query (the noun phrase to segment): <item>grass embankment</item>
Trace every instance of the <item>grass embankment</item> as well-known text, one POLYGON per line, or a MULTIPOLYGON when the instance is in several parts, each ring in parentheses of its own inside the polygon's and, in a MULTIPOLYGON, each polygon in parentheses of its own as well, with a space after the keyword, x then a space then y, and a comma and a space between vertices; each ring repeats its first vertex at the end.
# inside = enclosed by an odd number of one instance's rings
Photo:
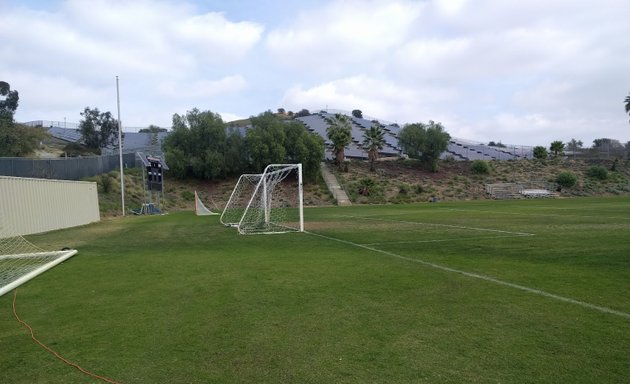
MULTIPOLYGON (((542 200, 316 208, 306 209, 307 229, 329 238, 306 234, 239 236, 234 229, 219 226, 217 217, 196 217, 189 211, 162 216, 115 218, 93 225, 28 237, 42 248, 76 247, 80 254, 18 289, 17 312, 33 326, 39 339, 87 369, 125 383, 279 383, 447 382, 560 383, 625 382, 630 375, 630 318, 456 272, 471 273, 630 314, 630 238, 630 198, 618 198, 542 200)), ((0 383, 92 382, 39 348, 11 315, 11 296, 0 297, 0 349, 0 383)))
POLYGON ((377 163, 375 172, 370 172, 367 161, 349 161, 347 172, 337 171, 335 173, 343 187, 349 195, 353 203, 398 203, 425 202, 434 197, 443 200, 477 200, 487 198, 484 185, 498 183, 529 183, 533 182, 546 183, 556 186, 556 178, 562 172, 571 172, 577 176, 577 184, 570 188, 563 188, 560 196, 597 196, 626 195, 630 194, 630 160, 545 160, 493 161, 488 163, 489 172, 484 174, 475 174, 471 161, 441 161, 438 173, 427 171, 415 160, 394 160, 386 159, 377 163), (592 175, 592 168, 604 168, 605 174, 604 178, 592 175))
MULTIPOLYGON (((377 162, 377 171, 371 172, 367 161, 350 160, 347 172, 340 172, 330 164, 342 186, 346 191, 354 204, 399 204, 428 201, 434 197, 440 200, 486 200, 485 184, 512 182, 520 183, 534 181, 553 183, 560 172, 573 172, 577 177, 577 184, 571 188, 563 188, 561 196, 601 196, 630 194, 630 161, 615 161, 599 160, 595 161, 577 160, 517 161, 497 161, 489 163, 489 174, 475 174, 472 170, 471 162, 442 161, 438 173, 429 172, 414 160, 387 160, 377 162), (588 173, 594 167, 604 168, 608 173, 603 180, 588 173)), ((236 177, 218 181, 180 180, 169 177, 168 172, 165 176, 165 192, 160 201, 163 209, 168 212, 194 209, 194 191, 198 192, 205 205, 211 210, 220 211, 228 200, 236 181, 236 177)), ((121 215, 120 177, 118 172, 114 171, 108 174, 87 179, 99 183, 99 201, 102 217, 121 215), (109 182, 109 187, 105 188, 103 184, 109 182)), ((126 208, 138 208, 149 199, 143 187, 141 168, 126 169, 125 180, 126 208)), ((321 178, 316 182, 306 182, 304 188, 305 206, 331 205, 335 203, 321 178)))

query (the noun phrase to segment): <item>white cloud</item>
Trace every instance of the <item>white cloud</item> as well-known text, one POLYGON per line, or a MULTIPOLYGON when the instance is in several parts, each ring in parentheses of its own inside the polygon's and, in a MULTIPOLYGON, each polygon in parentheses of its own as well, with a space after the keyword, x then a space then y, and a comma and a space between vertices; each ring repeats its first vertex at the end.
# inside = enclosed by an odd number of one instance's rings
POLYGON ((114 76, 120 75, 123 118, 131 126, 168 125, 173 112, 182 113, 194 107, 227 112, 227 116, 248 116, 281 106, 289 110, 361 109, 366 115, 397 122, 440 121, 455 137, 532 144, 575 138, 588 142, 601 135, 629 141, 630 129, 622 104, 630 89, 627 71, 630 67, 629 2, 620 0, 572 0, 509 2, 494 0, 337 0, 293 3, 290 11, 264 7, 265 15, 256 14, 261 5, 243 2, 160 1, 70 0, 40 5, 0 2, 0 57, 0 76, 21 93, 18 119, 61 119, 74 111, 74 121, 86 105, 106 110, 115 110, 114 76))
POLYGON ((158 89, 162 95, 169 96, 173 98, 200 99, 210 98, 224 95, 238 93, 246 88, 247 83, 243 76, 239 75, 234 75, 215 80, 201 80, 189 82, 176 81, 166 81, 158 85, 158 89))
POLYGON ((336 70, 345 66, 354 64, 378 66, 379 56, 385 55, 404 40, 412 24, 420 13, 423 7, 422 3, 406 1, 389 2, 385 1, 353 1, 331 2, 321 7, 300 12, 290 26, 272 30, 267 37, 266 47, 280 64, 304 71, 323 71, 336 70))
POLYGON ((6 7, 0 15, 0 35, 4 36, 0 51, 0 74, 22 95, 16 117, 24 120, 48 119, 46 110, 56 110, 55 115, 74 110, 73 120, 79 120, 78 113, 87 105, 110 109, 115 74, 119 75, 127 101, 138 104, 134 111, 151 109, 140 107, 145 98, 158 94, 162 98, 152 103, 163 105, 170 100, 175 104, 177 99, 188 98, 190 103, 203 98, 207 103, 210 98, 242 91, 247 84, 243 75, 234 75, 231 66, 237 65, 249 55, 261 38, 264 27, 254 22, 233 22, 220 12, 199 13, 193 5, 162 1, 146 1, 115 2, 104 0, 86 1, 70 0, 48 11, 34 10, 22 7, 6 7))
POLYGON ((364 75, 355 76, 324 83, 305 89, 300 85, 293 86, 285 94, 281 103, 289 108, 298 110, 306 106, 315 111, 327 107, 345 110, 361 109, 367 115, 388 121, 413 122, 429 120, 429 106, 445 102, 455 96, 453 89, 437 87, 410 88, 387 80, 372 78, 364 75))

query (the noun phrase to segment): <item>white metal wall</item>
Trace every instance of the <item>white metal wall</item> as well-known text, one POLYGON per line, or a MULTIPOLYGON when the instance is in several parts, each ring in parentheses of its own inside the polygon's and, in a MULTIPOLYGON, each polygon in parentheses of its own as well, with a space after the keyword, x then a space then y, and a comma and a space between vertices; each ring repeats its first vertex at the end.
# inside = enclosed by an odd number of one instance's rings
POLYGON ((39 179, 0 176, 0 234, 19 235, 24 235, 77 226, 100 221, 97 188, 96 182, 83 182, 59 180, 39 179))

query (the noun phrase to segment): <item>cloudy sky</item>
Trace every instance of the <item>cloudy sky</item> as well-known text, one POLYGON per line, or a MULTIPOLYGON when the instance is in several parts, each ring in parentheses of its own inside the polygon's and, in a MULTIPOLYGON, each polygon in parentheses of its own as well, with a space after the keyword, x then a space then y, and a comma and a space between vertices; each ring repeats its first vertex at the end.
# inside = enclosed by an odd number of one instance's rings
POLYGON ((85 106, 116 112, 115 76, 120 78, 121 117, 126 130, 133 130, 153 124, 170 128, 172 115, 195 108, 217 112, 227 121, 277 109, 318 111, 322 109, 362 110, 365 115, 402 124, 432 120, 442 122, 451 136, 478 141, 500 141, 507 144, 547 145, 554 140, 580 139, 588 146, 594 138, 609 137, 625 142, 630 140, 630 124, 622 102, 630 93, 630 0, 537 0, 313 1, 264 0, 246 1, 154 1, 74 0, 68 1, 0 0, 0 77, 20 93, 20 103, 16 116, 17 121, 46 120, 78 122, 85 106))

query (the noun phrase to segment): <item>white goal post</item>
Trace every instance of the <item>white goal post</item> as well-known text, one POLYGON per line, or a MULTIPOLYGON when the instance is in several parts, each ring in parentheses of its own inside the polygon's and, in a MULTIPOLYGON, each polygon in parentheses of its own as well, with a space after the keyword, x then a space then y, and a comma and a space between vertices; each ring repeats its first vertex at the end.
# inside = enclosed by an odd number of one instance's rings
POLYGON ((303 181, 301 164, 271 164, 266 167, 262 174, 245 174, 240 177, 220 218, 221 224, 237 227, 240 234, 269 234, 304 231, 303 204, 303 181))
POLYGON ((202 202, 198 195, 197 191, 194 192, 195 198, 195 212, 197 216, 214 215, 219 215, 219 213, 215 212, 213 212, 207 208, 205 206, 202 202))
POLYGON ((66 260, 76 254, 77 250, 65 248, 59 251, 51 251, 39 248, 25 239, 21 234, 30 233, 75 225, 79 225, 75 219, 55 216, 55 212, 61 212, 69 216, 74 214, 73 209, 85 208, 88 212, 87 220, 99 220, 97 200, 82 199, 84 195, 91 195, 96 199, 96 188, 86 183, 77 184, 73 182, 46 180, 0 177, 0 237, 0 296, 5 294, 66 260), (92 206, 91 202, 96 202, 96 216, 89 215, 92 206), (41 226, 42 221, 50 226, 41 226), (41 209, 47 205, 50 209, 41 209))
POLYGON ((15 235, 9 228, 9 224, 4 221, 5 219, 0 206, 0 296, 5 294, 42 273, 66 260, 76 254, 77 250, 69 249, 65 249, 61 251, 46 251, 37 247, 19 235, 15 235))

